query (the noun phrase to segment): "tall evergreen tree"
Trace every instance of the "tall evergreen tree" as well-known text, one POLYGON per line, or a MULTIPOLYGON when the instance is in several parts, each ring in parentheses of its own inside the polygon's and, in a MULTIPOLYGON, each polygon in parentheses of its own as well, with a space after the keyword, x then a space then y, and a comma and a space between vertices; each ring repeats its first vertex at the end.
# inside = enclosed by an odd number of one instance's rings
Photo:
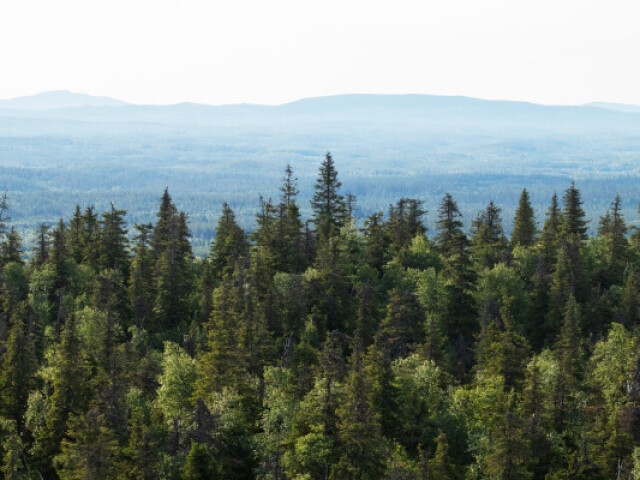
POLYGON ((13 226, 7 234, 6 239, 0 245, 0 266, 6 265, 9 263, 23 263, 22 254, 23 254, 22 245, 22 240, 19 234, 15 228, 13 226))
POLYGON ((501 214, 501 209, 491 200, 485 209, 480 212, 472 224, 472 242, 474 255, 481 266, 491 268, 497 264, 501 259, 501 255, 507 247, 507 242, 503 232, 501 214))
POLYGON ((511 240, 512 247, 519 246, 529 247, 533 246, 536 234, 535 214, 530 202, 530 197, 526 188, 522 190, 518 207, 515 214, 514 225, 511 240))
POLYGON ((99 255, 98 261, 101 269, 117 270, 124 279, 128 278, 129 274, 130 264, 127 249, 128 245, 126 223, 124 219, 126 211, 117 209, 111 202, 110 209, 102 214, 100 225, 98 245, 99 255))
POLYGON ((154 261, 153 253, 150 247, 150 237, 153 227, 151 223, 134 226, 139 233, 134 237, 135 244, 134 253, 135 253, 132 264, 128 290, 132 311, 136 325, 140 328, 144 328, 152 318, 153 314, 153 306, 155 294, 154 273, 155 262, 154 261))
POLYGON ((629 244, 626 237, 627 229, 626 223, 621 211, 621 201, 620 197, 617 193, 613 203, 611 203, 611 208, 604 217, 601 217, 598 233, 605 241, 606 255, 606 261, 609 266, 608 278, 606 279, 608 283, 620 283, 627 261, 627 251, 629 244))
POLYGON ((438 212, 438 219, 436 223, 438 232, 436 239, 436 243, 440 251, 444 257, 450 257, 456 254, 460 251, 463 244, 466 246, 467 241, 466 236, 462 230, 463 224, 460 219, 462 215, 459 210, 457 204, 453 199, 451 195, 447 193, 443 198, 440 204, 438 212))
POLYGON ((316 182, 314 195, 311 201, 311 205, 313 209, 313 222, 315 223, 320 241, 326 241, 331 237, 335 236, 344 224, 346 216, 346 206, 344 198, 339 192, 342 183, 338 180, 338 174, 331 154, 327 153, 325 159, 321 165, 318 178, 316 182))
POLYGON ((82 263, 84 255, 84 221, 80 205, 77 204, 73 215, 69 224, 69 230, 68 239, 70 255, 74 260, 78 264, 82 263))
POLYGON ((20 305, 14 312, 11 319, 11 329, 5 345, 6 350, 0 358, 0 416, 16 421, 19 431, 22 428, 28 395, 35 386, 36 382, 35 376, 37 365, 35 347, 35 341, 32 330, 32 320, 25 305, 20 305))
POLYGON ((378 480, 384 472, 384 465, 382 457, 383 444, 378 416, 370 402, 370 385, 365 375, 361 347, 357 340, 349 364, 349 372, 345 380, 345 388, 342 401, 337 410, 338 420, 338 430, 342 454, 339 461, 332 468, 330 478, 340 480, 350 478, 378 480))
POLYGON ((215 238, 211 246, 209 255, 211 264, 212 272, 216 280, 220 281, 224 275, 230 271, 232 272, 235 264, 242 257, 247 255, 248 249, 248 243, 244 232, 235 220, 235 215, 233 211, 225 201, 222 208, 222 212, 217 225, 215 238))
POLYGON ((562 212, 559 205, 557 195, 555 192, 552 197, 551 204, 546 213, 546 217, 541 236, 541 246, 542 254, 547 264, 553 264, 555 263, 557 251, 559 243, 559 237, 562 221, 562 212))
POLYGON ((96 246, 99 240, 100 226, 97 213, 95 210, 94 206, 90 205, 85 210, 83 217, 84 232, 82 244, 83 244, 83 262, 96 269, 100 268, 98 262, 100 251, 96 246))
POLYGON ((585 219, 585 213, 582 207, 582 201, 580 191, 576 188, 573 182, 565 192, 563 198, 563 206, 562 219, 560 233, 563 237, 574 236, 581 240, 586 239, 587 225, 588 222, 585 219))

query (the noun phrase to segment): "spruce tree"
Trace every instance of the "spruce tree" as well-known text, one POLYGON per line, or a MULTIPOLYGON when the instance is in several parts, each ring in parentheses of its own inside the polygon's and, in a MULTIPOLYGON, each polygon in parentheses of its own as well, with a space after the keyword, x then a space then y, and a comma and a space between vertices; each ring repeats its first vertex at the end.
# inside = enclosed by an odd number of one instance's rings
POLYGON ((282 270, 288 272, 298 272, 304 269, 305 263, 302 232, 303 228, 299 208, 296 202, 296 198, 299 192, 297 188, 297 179, 294 175, 291 166, 287 165, 280 189, 281 193, 280 203, 278 206, 278 218, 276 222, 276 228, 279 240, 278 244, 280 261, 278 267, 282 270))
POLYGON ((50 227, 44 223, 39 225, 37 236, 37 243, 34 249, 34 255, 33 259, 34 265, 41 266, 47 261, 49 256, 51 243, 49 231, 50 227))
POLYGON ((390 292, 386 315, 376 336, 376 341, 386 349, 392 359, 404 356, 415 349, 422 341, 424 336, 424 312, 416 297, 412 293, 393 290, 395 291, 390 292))
POLYGON ((36 384, 35 376, 37 365, 35 346, 35 339, 33 335, 31 314, 26 306, 23 304, 14 310, 10 322, 12 326, 5 346, 4 354, 0 358, 0 417, 4 417, 15 421, 19 431, 22 428, 28 395, 36 384))
POLYGON ((466 236, 462 230, 463 224, 460 219, 462 215, 459 211, 457 204, 448 192, 443 198, 440 204, 438 212, 438 219, 436 223, 438 232, 436 239, 436 244, 439 250, 446 259, 460 252, 462 246, 466 246, 467 241, 466 236))
POLYGON ((238 262, 240 258, 247 255, 248 249, 248 243, 244 232, 235 220, 235 213, 225 201, 222 208, 222 212, 217 225, 215 238, 211 246, 209 256, 212 270, 215 280, 219 282, 225 274, 233 271, 234 265, 238 262))
POLYGON ((582 201, 580 191, 576 188, 573 182, 565 192, 563 198, 563 205, 562 220, 560 230, 560 234, 565 238, 570 236, 574 236, 581 241, 586 239, 587 225, 588 222, 585 219, 585 213, 582 207, 582 201))
POLYGON ((368 216, 364 223, 364 233, 366 257, 367 264, 377 272, 379 276, 382 276, 383 270, 383 266, 385 262, 386 238, 382 211, 368 216))
POLYGON ((352 478, 377 480, 384 472, 384 464, 382 458, 383 444, 378 416, 370 402, 370 383, 366 377, 360 343, 356 340, 349 366, 349 372, 345 380, 345 387, 341 404, 337 409, 339 438, 342 453, 340 459, 332 468, 330 478, 338 480, 352 478))
POLYGON ((113 203, 110 203, 110 209, 102 214, 102 218, 99 223, 101 227, 99 231, 98 244, 99 257, 98 258, 98 263, 101 269, 117 270, 124 279, 128 278, 130 266, 129 256, 127 250, 128 245, 126 224, 124 217, 127 213, 123 210, 116 209, 113 203))
POLYGON ((552 197, 551 204, 547 211, 545 221, 541 235, 541 248, 542 254, 547 264, 550 265, 555 263, 558 247, 560 240, 559 236, 562 222, 562 213, 559 206, 557 195, 555 192, 552 197))
POLYGON ((6 239, 0 245, 0 267, 11 263, 23 263, 22 254, 23 254, 22 245, 22 240, 19 234, 13 226, 7 234, 6 239))
POLYGON ((485 209, 481 211, 472 223, 472 242, 474 254, 481 267, 491 268, 497 264, 500 260, 503 252, 507 246, 507 242, 503 232, 501 214, 501 209, 491 200, 485 209))
POLYGON ((555 353, 558 369, 554 392, 553 403, 554 424, 558 432, 565 431, 570 413, 574 407, 573 398, 578 385, 579 373, 579 365, 581 354, 579 331, 579 310, 574 296, 570 295, 566 305, 561 332, 555 346, 555 353))
POLYGON ((611 204, 611 208, 604 217, 601 217, 598 233, 605 241, 606 255, 606 261, 609 267, 607 282, 609 284, 621 282, 623 273, 627 262, 627 251, 629 244, 626 237, 627 229, 626 223, 621 211, 621 201, 620 197, 617 193, 614 200, 611 204))
POLYGON ((536 228, 534 211, 531 205, 529 193, 526 188, 522 190, 518 207, 515 214, 514 225, 511 240, 512 247, 518 246, 529 247, 533 246, 535 239, 537 229, 536 228))
POLYGON ((134 237, 135 245, 128 290, 132 313, 137 326, 142 329, 146 327, 151 320, 153 313, 153 302, 155 294, 154 273, 155 262, 154 261, 153 253, 150 247, 150 237, 153 227, 151 223, 134 226, 139 233, 134 237))
POLYGON ((325 159, 321 165, 315 187, 315 192, 311 201, 311 205, 313 210, 313 218, 320 241, 326 241, 337 234, 339 230, 344 224, 346 217, 346 206, 344 198, 339 192, 341 184, 337 177, 338 174, 331 154, 327 153, 325 159))
POLYGON ((99 266, 98 260, 100 251, 96 246, 99 240, 100 226, 97 213, 95 210, 94 206, 90 205, 85 210, 83 217, 84 232, 82 244, 83 246, 83 262, 97 270, 99 266))
POLYGON ((69 232, 68 239, 70 254, 74 261, 78 264, 82 263, 84 255, 84 220, 80 206, 77 204, 71 220, 69 223, 69 232))
POLYGON ((47 478, 53 478, 53 459, 60 451, 60 445, 66 434, 68 420, 71 415, 81 415, 86 408, 88 395, 87 374, 83 359, 80 353, 80 342, 77 336, 75 320, 71 316, 67 321, 61 335, 61 340, 56 353, 56 361, 52 381, 53 392, 48 402, 49 406, 45 424, 37 433, 34 446, 34 453, 41 473, 47 478))

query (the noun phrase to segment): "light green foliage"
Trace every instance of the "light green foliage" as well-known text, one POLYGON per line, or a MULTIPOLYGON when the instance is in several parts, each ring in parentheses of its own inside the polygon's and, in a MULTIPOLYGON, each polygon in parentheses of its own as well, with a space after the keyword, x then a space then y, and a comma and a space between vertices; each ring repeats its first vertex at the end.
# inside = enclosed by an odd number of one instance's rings
POLYGON ((624 402, 628 400, 634 386, 634 382, 638 381, 635 377, 638 361, 640 357, 640 344, 637 336, 627 330, 623 325, 614 323, 608 334, 607 338, 602 340, 596 344, 592 357, 593 367, 591 375, 593 380, 599 388, 612 412, 617 411, 624 402))
POLYGON ((192 397, 197 376, 196 373, 196 361, 184 352, 184 350, 174 343, 170 342, 165 342, 162 360, 162 373, 159 378, 158 398, 157 399, 159 405, 168 421, 184 418, 186 414, 192 407, 192 397))

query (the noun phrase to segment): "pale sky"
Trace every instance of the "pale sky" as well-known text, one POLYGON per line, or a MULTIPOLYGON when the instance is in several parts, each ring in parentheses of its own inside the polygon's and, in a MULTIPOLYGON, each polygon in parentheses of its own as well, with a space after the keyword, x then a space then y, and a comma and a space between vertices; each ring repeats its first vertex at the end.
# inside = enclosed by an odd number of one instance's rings
POLYGON ((421 0, 314 0, 2 0, 0 7, 0 99, 53 90, 67 90, 114 97, 137 103, 169 103, 187 101, 215 104, 243 102, 276 104, 304 97, 348 93, 417 93, 474 96, 483 98, 523 100, 551 104, 576 104, 598 100, 640 104, 640 2, 636 0, 421 0))

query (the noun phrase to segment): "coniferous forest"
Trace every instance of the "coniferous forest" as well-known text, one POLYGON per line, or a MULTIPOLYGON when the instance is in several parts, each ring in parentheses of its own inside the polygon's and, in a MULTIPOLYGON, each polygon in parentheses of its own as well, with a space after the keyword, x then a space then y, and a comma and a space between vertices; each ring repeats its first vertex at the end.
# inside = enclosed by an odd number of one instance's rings
POLYGON ((328 153, 320 167, 308 221, 301 217, 295 173, 287 165, 277 199, 259 199, 255 229, 248 234, 237 223, 231 206, 224 203, 207 258, 196 258, 191 251, 188 215, 180 212, 165 189, 154 223, 130 225, 115 203, 105 212, 77 207, 70 218, 38 228, 34 248, 23 246, 17 231, 8 227, 8 197, 0 205, 0 479, 123 480, 269 479, 274 480, 410 479, 451 480, 473 479, 640 480, 640 233, 626 225, 618 196, 599 219, 586 219, 581 192, 572 184, 548 200, 548 211, 534 213, 528 191, 523 188, 509 239, 503 230, 499 197, 473 218, 462 218, 454 196, 446 194, 438 206, 402 197, 386 211, 355 219, 356 198, 343 192, 334 161, 328 153), (433 232, 425 228, 428 216, 436 223, 433 232))

